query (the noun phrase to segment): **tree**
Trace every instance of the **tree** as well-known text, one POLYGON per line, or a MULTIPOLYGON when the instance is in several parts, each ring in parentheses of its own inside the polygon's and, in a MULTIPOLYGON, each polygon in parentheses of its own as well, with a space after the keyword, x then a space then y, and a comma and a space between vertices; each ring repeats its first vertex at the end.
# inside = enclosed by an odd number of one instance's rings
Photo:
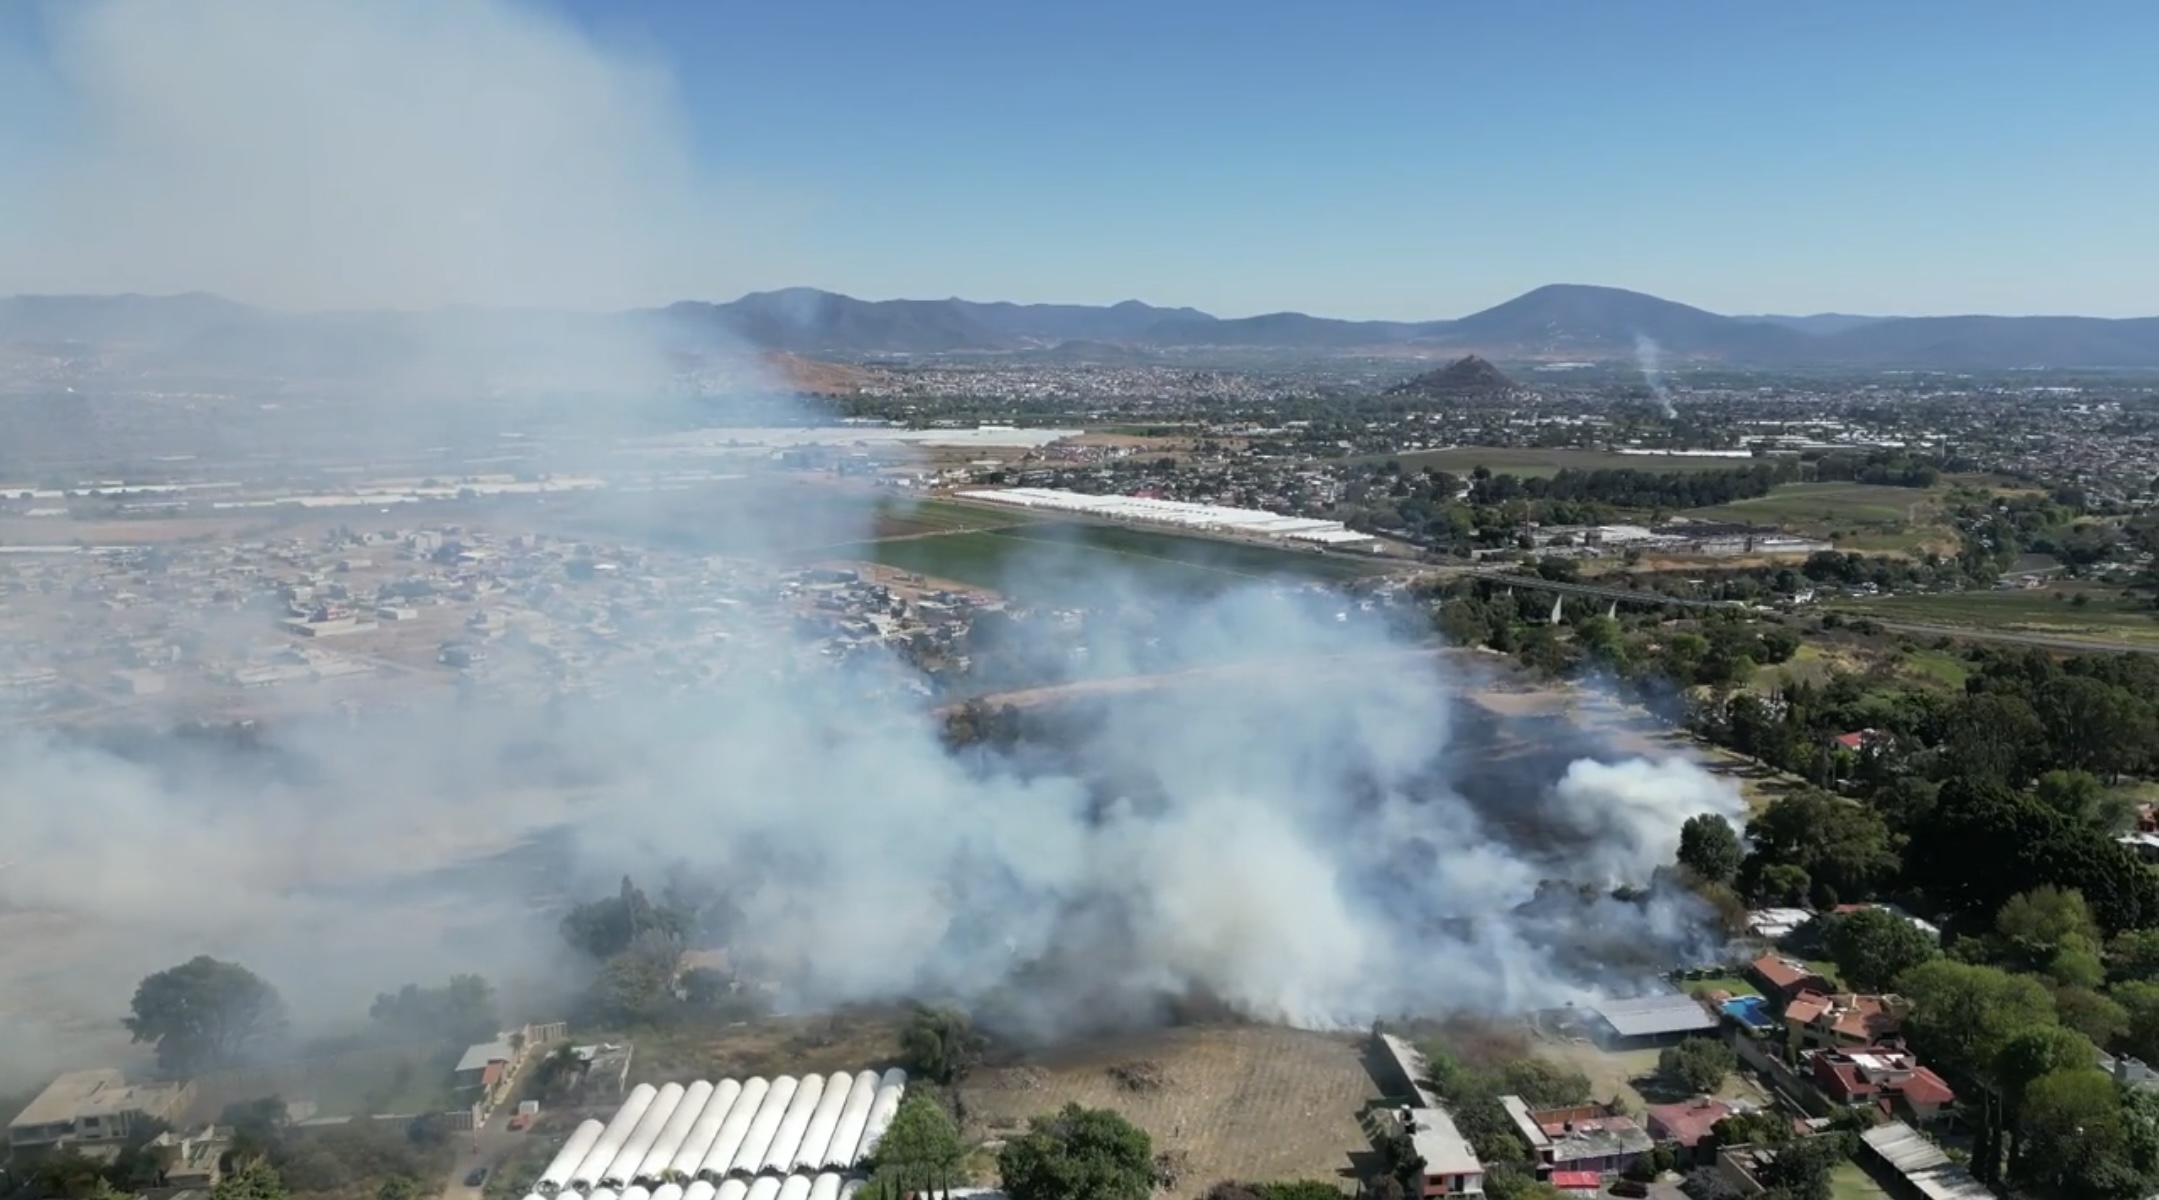
POLYGON ((1831 1173, 1848 1156, 1843 1138, 1835 1134, 1788 1140, 1761 1167, 1756 1176, 1769 1195, 1797 1200, 1829 1200, 1831 1193, 1831 1173))
POLYGON ((136 1043, 153 1043, 160 1066, 173 1075, 189 1075, 236 1064, 282 1037, 287 1028, 286 1010, 276 990, 244 967, 200 955, 181 965, 150 976, 140 982, 131 1002, 131 1015, 122 1021, 136 1043))
POLYGON ((627 953, 643 939, 656 935, 659 940, 683 946, 694 932, 694 916, 677 904, 656 905, 625 875, 616 896, 579 904, 562 918, 559 931, 569 945, 596 960, 605 961, 627 953))
POLYGON ((2118 981, 2159 979, 2159 929, 2125 930, 2106 944, 2106 957, 2110 978, 2118 981))
POLYGON ((1008 1142, 997 1155, 1003 1190, 1014 1200, 1149 1200, 1154 1190, 1153 1151, 1149 1136, 1113 1111, 1083 1107, 1073 1102, 1053 1116, 1033 1119, 1026 1134, 1008 1142))
POLYGON ((2125 1012, 2127 1027, 2123 1040, 2124 1047, 2133 1055, 2146 1061, 2159 1061, 2159 983, 2136 981, 2115 986, 2110 996, 2125 1012))
POLYGON ((379 993, 369 1011, 370 1017, 398 1036, 416 1041, 437 1039, 476 1042, 493 1037, 498 1029, 496 1004, 491 987, 483 977, 470 973, 453 976, 443 987, 424 989, 409 983, 395 993, 379 993))
POLYGON ((873 1181, 894 1195, 940 1193, 951 1187, 959 1175, 966 1152, 957 1129, 947 1112, 925 1092, 909 1091, 877 1147, 871 1165, 873 1181))
POLYGON ((1900 865, 1886 824, 1878 812, 1824 793, 1802 790, 1779 798, 1749 823, 1748 832, 1754 846, 1739 872, 1743 891, 1758 895, 1766 868, 1780 864, 1803 868, 1810 881, 1810 894, 1817 904, 1825 905, 1871 899, 1900 865))
POLYGON ((2055 1026, 2035 1026, 2011 1035, 1997 1055, 1993 1076, 2000 1089, 2010 1120, 2014 1121, 2021 1110, 2026 1091, 2035 1080, 2058 1071, 2090 1069, 2096 1062, 2096 1049, 2088 1039, 2076 1031, 2055 1026))
POLYGON ((1701 814, 1687 820, 1681 828, 1677 862, 1703 881, 1729 885, 1737 874, 1743 855, 1738 836, 1728 821, 1715 814, 1701 814))
POLYGON ((2114 1156, 2124 1147, 2120 1102, 2111 1075, 2094 1068, 2075 1068, 2051 1072, 2033 1081, 2026 1090, 2017 1129, 2023 1141, 2022 1174, 2061 1187, 2085 1159, 2114 1156))
POLYGON ((919 1074, 947 1086, 963 1078, 979 1058, 985 1041, 974 1029, 966 1014, 951 1008, 918 1005, 902 1035, 902 1050, 910 1066, 919 1074))
POLYGON ((586 1005, 591 1016, 603 1024, 624 1025, 652 1025, 665 1021, 674 1007, 673 981, 669 972, 647 958, 631 954, 623 954, 605 963, 587 995, 586 1005))
POLYGON ((376 1200, 419 1200, 422 1191, 415 1181, 405 1176, 392 1176, 384 1181, 377 1190, 376 1200))
POLYGON ((1937 958, 1906 971, 1895 986, 1913 1005, 1904 1023, 1905 1035, 1922 1057, 1947 1070, 1983 1080, 1990 1078, 2003 1047, 2016 1034, 2032 1026, 2054 1024, 2056 1019, 2052 998, 2040 982, 2028 976, 2012 975, 1997 968, 1937 958))
POLYGON ((1730 1046, 1715 1038, 1691 1038, 1665 1049, 1659 1055, 1658 1072, 1691 1093, 1714 1093, 1737 1064, 1736 1055, 1730 1046))
POLYGON ((2076 987, 2064 987, 2056 990, 2054 997, 2059 1021, 2065 1027, 2080 1032, 2096 1045, 2107 1045, 2129 1032, 2129 1018, 2126 1010, 2114 1000, 2093 990, 2076 987))
POLYGON ((286 1200, 287 1190, 278 1173, 265 1161, 257 1160, 226 1176, 212 1189, 211 1200, 286 1200))
POLYGON ((2134 804, 2126 794, 2111 793, 2097 777, 2085 771, 2055 770, 2041 775, 2034 789, 2038 798, 2070 820, 2109 833, 2118 833, 2130 824, 2134 815, 2134 804))
POLYGON ((2094 947, 2098 944, 2098 929, 2082 896, 2077 891, 2050 886, 2043 886, 2012 896, 1995 917, 1995 932, 2007 952, 2034 966, 2046 964, 2065 948, 2073 946, 2094 947))
POLYGON ((1868 907, 1833 917, 1826 923, 1825 942, 1846 984, 1860 991, 1877 992, 1888 989, 1897 978, 1909 970, 1938 956, 1939 950, 1935 936, 1895 913, 1883 908, 1868 907))

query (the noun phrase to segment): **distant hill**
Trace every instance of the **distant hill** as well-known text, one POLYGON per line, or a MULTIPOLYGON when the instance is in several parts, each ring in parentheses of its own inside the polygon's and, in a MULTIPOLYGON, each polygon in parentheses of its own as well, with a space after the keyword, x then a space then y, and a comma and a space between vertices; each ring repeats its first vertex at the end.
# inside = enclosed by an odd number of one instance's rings
POLYGON ((1246 348, 1331 353, 1471 353, 1486 359, 1630 360, 1651 345, 1667 365, 1696 362, 1752 366, 1840 366, 1964 370, 2040 367, 2159 369, 2159 318, 2003 317, 1726 316, 1621 288, 1552 284, 1459 319, 1418 322, 1350 321, 1287 312, 1226 320, 1192 308, 1166 308, 1131 300, 1107 306, 930 300, 870 301, 809 288, 754 293, 726 303, 684 301, 661 308, 606 315, 463 309, 428 312, 271 313, 211 296, 23 296, 0 300, 0 347, 11 358, 121 352, 140 358, 144 367, 281 373, 364 372, 372 362, 417 355, 449 363, 475 348, 541 363, 590 365, 629 333, 691 356, 770 350, 810 358, 988 353, 1040 354, 1072 361, 1108 361, 1205 348, 1246 348))
POLYGON ((1486 398, 1511 394, 1523 390, 1491 363, 1475 355, 1467 355, 1433 371, 1426 372, 1387 389, 1387 394, 1412 394, 1437 399, 1464 398, 1486 398))
POLYGON ((1823 313, 1803 316, 1776 315, 1772 314, 1737 316, 1736 320, 1780 326, 1812 334, 1833 334, 1894 319, 1885 317, 1835 313, 1823 313))

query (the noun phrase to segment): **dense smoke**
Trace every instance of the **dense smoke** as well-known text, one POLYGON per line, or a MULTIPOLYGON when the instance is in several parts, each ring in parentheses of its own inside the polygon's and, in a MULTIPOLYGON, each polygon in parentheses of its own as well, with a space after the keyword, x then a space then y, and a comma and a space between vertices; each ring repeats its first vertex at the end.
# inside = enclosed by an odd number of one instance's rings
POLYGON ((1661 373, 1661 348, 1655 340, 1645 335, 1637 334, 1635 344, 1637 362, 1663 416, 1668 419, 1676 417, 1676 412, 1663 381, 1661 373))
MULTIPOLYGON (((1166 997, 1202 994, 1254 1018, 1333 1026, 1398 1012, 1552 1004, 1608 985, 1572 953, 1582 939, 1676 948, 1699 936, 1703 918, 1689 898, 1556 900, 1544 880, 1639 885, 1671 855, 1680 821, 1699 811, 1740 812, 1735 792, 1687 763, 1594 755, 1548 773, 1486 761, 1454 735, 1456 693, 1478 680, 1394 635, 1380 615, 1314 591, 1250 583, 1207 598, 1155 593, 1140 579, 1096 579, 1059 600, 1101 614, 1085 631, 1088 671, 1192 669, 1180 686, 1103 693, 1081 707, 1056 752, 953 751, 898 660, 873 656, 832 667, 804 642, 745 638, 711 649, 713 685, 671 690, 630 674, 605 699, 524 712, 450 703, 358 724, 294 716, 266 721, 265 745, 142 764, 115 748, 20 734, 0 746, 0 912, 34 910, 78 920, 72 997, 91 1011, 117 1011, 136 977, 203 951, 243 960, 291 994, 302 1016, 361 1012, 373 991, 477 968, 511 989, 565 978, 544 899, 680 870, 724 889, 744 915, 734 951, 776 975, 799 1006, 934 993, 997 1009, 1011 1024, 1049 1036, 1108 1019, 1147 1020, 1166 997), (490 857, 549 834, 560 858, 490 857)), ((652 197, 620 181, 681 154, 663 82, 555 25, 493 0, 197 0, 71 4, 57 36, 78 101, 68 112, 122 133, 34 182, 51 204, 81 199, 145 153, 180 215, 90 208, 121 244, 180 248, 134 274, 81 237, 57 244, 82 260, 33 259, 47 288, 159 288, 199 269, 199 284, 330 303, 446 302, 541 282, 571 301, 676 285, 649 262, 647 201, 665 218, 697 201, 674 166, 652 197), (151 120, 247 146, 245 186, 302 210, 318 190, 346 193, 309 227, 225 204, 220 154, 192 166, 151 120), (591 180, 581 204, 474 230, 537 183, 518 146, 591 180), (338 144, 351 114, 370 149, 410 132, 434 149, 383 178, 295 143, 338 144), (447 162, 470 97, 524 133, 504 154, 447 162), (411 65, 462 84, 397 90, 383 110, 380 82, 411 65), (359 236, 385 205, 409 251, 359 236)), ((663 370, 642 338, 596 348, 589 370, 663 370)), ((1024 575, 1070 578, 1052 552, 1014 565, 1024 575)), ((739 498, 702 519, 721 525, 757 507, 739 498)), ((595 441, 619 431, 594 413, 595 441)))

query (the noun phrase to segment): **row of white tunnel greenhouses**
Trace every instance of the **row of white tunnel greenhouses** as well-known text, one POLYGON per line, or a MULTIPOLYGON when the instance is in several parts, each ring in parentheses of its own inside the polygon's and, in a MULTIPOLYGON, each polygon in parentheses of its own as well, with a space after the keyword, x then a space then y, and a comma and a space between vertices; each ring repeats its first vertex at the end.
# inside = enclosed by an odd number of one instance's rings
POLYGON ((526 1200, 547 1200, 571 1192, 590 1200, 838 1200, 854 1191, 848 1175, 872 1155, 898 1110, 907 1080, 904 1070, 816 1075, 636 1086, 609 1121, 588 1120, 577 1128, 544 1170, 526 1200))

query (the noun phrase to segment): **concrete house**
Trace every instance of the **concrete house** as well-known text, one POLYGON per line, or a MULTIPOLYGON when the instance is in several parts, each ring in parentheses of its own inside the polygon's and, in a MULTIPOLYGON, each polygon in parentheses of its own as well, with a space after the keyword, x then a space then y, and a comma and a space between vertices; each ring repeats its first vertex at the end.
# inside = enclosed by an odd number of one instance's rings
POLYGON ((64 1146, 83 1147, 123 1142, 149 1120, 171 1124, 185 1112, 194 1095, 191 1083, 129 1084, 121 1072, 110 1068, 72 1072, 59 1076, 8 1124, 9 1146, 15 1150, 64 1146))

